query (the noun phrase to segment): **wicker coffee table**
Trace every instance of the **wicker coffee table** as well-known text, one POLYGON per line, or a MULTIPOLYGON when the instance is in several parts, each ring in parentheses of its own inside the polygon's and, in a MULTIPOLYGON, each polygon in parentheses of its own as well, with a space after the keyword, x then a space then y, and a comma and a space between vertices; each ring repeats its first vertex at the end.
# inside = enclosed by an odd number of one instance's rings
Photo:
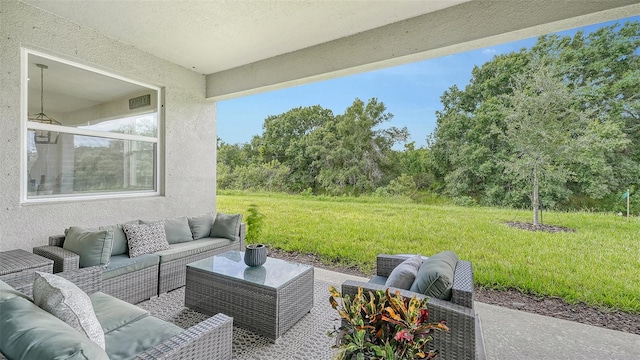
POLYGON ((245 265, 243 259, 245 253, 238 251, 231 251, 188 264, 187 265, 185 296, 185 305, 193 310, 210 315, 222 313, 232 317, 235 325, 271 339, 275 340, 288 330, 313 308, 314 278, 313 267, 268 257, 265 265, 253 268, 245 265))

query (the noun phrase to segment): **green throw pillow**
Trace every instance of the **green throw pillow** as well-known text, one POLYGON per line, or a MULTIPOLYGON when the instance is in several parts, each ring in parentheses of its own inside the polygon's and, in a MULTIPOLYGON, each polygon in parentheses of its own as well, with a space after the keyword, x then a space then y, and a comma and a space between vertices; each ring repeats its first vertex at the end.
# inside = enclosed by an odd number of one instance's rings
MULTIPOLYGON (((114 224, 116 225, 102 226, 98 228, 101 230, 113 230, 113 243, 111 255, 120 255, 128 253, 128 248, 126 236, 122 228, 122 224, 114 224)), ((138 224, 137 220, 133 222, 127 222, 130 223, 138 224)))
MULTIPOLYGON (((169 244, 174 244, 183 242, 192 241, 193 239, 190 227, 188 221, 186 217, 176 218, 168 219, 164 220, 163 223, 165 230, 166 238, 169 244)), ((141 221, 141 224, 150 224, 156 221, 141 221)))
POLYGON ((189 224, 194 241, 201 238, 209 237, 214 219, 214 213, 209 213, 196 217, 192 217, 188 218, 189 224))
POLYGON ((231 240, 238 241, 239 239, 239 232, 242 218, 242 214, 231 214, 217 213, 215 220, 213 223, 210 234, 210 237, 219 238, 226 238, 231 240))
POLYGON ((65 231, 66 236, 63 244, 63 248, 79 255, 79 266, 81 268, 99 265, 105 266, 109 264, 113 243, 113 230, 92 230, 73 226, 65 231))
POLYGON ((454 273, 458 258, 456 254, 450 251, 446 251, 434 255, 423 261, 423 262, 409 291, 420 293, 443 300, 451 300, 451 291, 454 279, 454 273))

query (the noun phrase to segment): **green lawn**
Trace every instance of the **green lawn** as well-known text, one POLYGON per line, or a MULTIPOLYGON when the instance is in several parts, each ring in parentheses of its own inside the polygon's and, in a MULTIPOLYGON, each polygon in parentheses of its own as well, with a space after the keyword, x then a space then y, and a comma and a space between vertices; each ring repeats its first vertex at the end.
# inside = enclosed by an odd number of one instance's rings
POLYGON ((249 204, 256 204, 266 218, 261 241, 272 247, 285 250, 319 254, 326 263, 337 262, 349 265, 357 264, 365 271, 371 272, 375 264, 376 253, 418 253, 427 255, 446 250, 452 250, 462 259, 470 260, 473 264, 476 284, 498 288, 515 288, 528 293, 560 297, 570 302, 580 302, 640 314, 640 219, 634 217, 630 223, 625 218, 611 214, 581 213, 543 213, 544 223, 574 228, 575 233, 550 233, 532 232, 511 228, 505 225, 506 221, 531 221, 531 211, 493 208, 421 205, 377 198, 321 198, 274 194, 229 192, 217 195, 217 208, 219 212, 242 213, 246 217, 249 204))

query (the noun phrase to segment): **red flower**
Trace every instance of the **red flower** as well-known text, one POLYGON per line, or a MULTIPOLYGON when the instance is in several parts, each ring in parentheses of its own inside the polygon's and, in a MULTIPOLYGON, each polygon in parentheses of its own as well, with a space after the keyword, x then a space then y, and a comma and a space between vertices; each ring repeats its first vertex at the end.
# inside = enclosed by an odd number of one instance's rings
POLYGON ((413 342, 414 337, 408 330, 404 329, 395 334, 397 335, 395 335, 394 339, 397 341, 404 341, 413 342))

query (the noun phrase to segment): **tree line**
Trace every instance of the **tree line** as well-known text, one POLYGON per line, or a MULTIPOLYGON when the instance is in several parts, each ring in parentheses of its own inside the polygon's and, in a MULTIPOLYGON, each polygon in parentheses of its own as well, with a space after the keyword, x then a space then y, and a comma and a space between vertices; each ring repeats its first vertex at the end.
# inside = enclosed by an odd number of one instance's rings
POLYGON ((458 204, 519 207, 541 206, 545 208, 622 211, 620 195, 630 187, 634 212, 640 212, 640 198, 634 195, 640 184, 640 22, 629 22, 601 28, 589 34, 578 32, 572 37, 555 35, 541 36, 532 48, 495 56, 492 60, 473 69, 471 81, 463 90, 453 85, 441 95, 442 110, 436 112, 437 125, 424 148, 408 142, 408 130, 388 125, 393 116, 376 97, 365 102, 357 98, 341 115, 319 106, 301 107, 265 119, 262 133, 245 144, 228 144, 218 139, 218 188, 276 191, 294 193, 340 195, 374 194, 384 196, 402 195, 418 198, 427 194, 446 196, 458 204))

